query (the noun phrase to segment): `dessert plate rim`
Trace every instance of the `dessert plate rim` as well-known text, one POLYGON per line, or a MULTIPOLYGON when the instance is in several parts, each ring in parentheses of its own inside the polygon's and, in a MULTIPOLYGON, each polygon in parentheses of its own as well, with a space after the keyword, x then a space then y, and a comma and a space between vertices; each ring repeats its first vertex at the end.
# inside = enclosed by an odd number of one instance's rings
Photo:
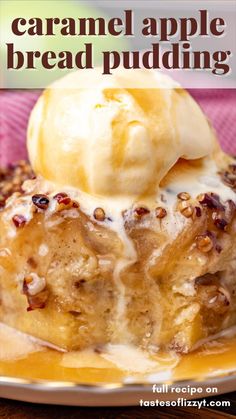
POLYGON ((192 395, 180 392, 181 393, 153 393, 152 388, 153 383, 124 383, 122 382, 87 384, 63 381, 35 380, 4 376, 0 376, 0 397, 8 399, 34 403, 66 405, 71 406, 85 406, 89 407, 100 406, 126 406, 139 405, 139 400, 143 398, 145 400, 154 400, 158 398, 159 401, 176 400, 182 395, 186 400, 212 396, 216 396, 236 390, 236 370, 232 371, 226 372, 218 376, 204 377, 202 376, 196 379, 176 380, 169 380, 156 382, 157 386, 168 384, 169 386, 182 387, 190 386, 201 387, 203 391, 199 394, 192 395), (206 387, 217 386, 217 394, 207 394, 206 387))

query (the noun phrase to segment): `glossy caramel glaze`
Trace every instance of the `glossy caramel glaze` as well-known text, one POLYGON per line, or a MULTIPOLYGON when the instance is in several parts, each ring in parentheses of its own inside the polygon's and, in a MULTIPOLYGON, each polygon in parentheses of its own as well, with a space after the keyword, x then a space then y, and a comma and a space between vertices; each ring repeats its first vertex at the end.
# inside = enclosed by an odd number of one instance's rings
MULTIPOLYGON (((98 384, 101 383, 121 383, 130 382, 128 380, 146 383, 153 381, 153 376, 155 382, 167 380, 171 380, 175 381, 185 379, 203 379, 214 376, 222 375, 236 371, 236 359, 235 355, 236 345, 236 337, 223 338, 205 343, 202 347, 187 355, 177 356, 173 354, 160 352, 155 355, 140 355, 141 351, 136 353, 127 352, 127 357, 132 356, 132 363, 129 359, 125 359, 127 348, 120 346, 120 355, 117 351, 111 350, 109 355, 103 355, 109 353, 109 349, 105 348, 100 351, 87 350, 79 352, 62 352, 37 345, 32 349, 32 341, 30 349, 36 351, 29 353, 13 354, 9 345, 6 351, 10 356, 4 360, 4 347, 0 348, 0 376, 7 376, 35 380, 39 379, 55 381, 64 381, 76 383, 98 384), (141 368, 136 368, 141 361, 141 368), (122 361, 125 368, 122 369, 122 361), (145 373, 145 366, 148 368, 145 373)), ((16 336, 11 335, 9 340, 14 347, 17 343, 16 336)), ((22 346, 22 336, 18 335, 19 342, 18 347, 22 346)), ((4 344, 4 338, 1 343, 4 344)))

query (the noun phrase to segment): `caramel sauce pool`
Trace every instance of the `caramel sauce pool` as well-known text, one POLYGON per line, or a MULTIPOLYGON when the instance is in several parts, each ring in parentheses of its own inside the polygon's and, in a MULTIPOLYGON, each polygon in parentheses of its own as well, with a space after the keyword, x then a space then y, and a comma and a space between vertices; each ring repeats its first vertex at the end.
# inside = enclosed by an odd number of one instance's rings
MULTIPOLYGON (((23 355, 18 359, 0 360, 0 375, 34 380, 39 379, 55 381, 68 381, 87 384, 112 383, 124 382, 128 379, 132 378, 138 382, 149 382, 148 375, 151 374, 156 376, 156 382, 158 382, 158 373, 161 373, 160 377, 160 381, 165 381, 163 374, 167 373, 167 379, 171 380, 194 379, 194 378, 203 379, 207 377, 221 375, 236 370, 236 337, 224 338, 209 342, 204 345, 199 349, 189 354, 180 356, 160 353, 148 357, 152 360, 144 362, 152 362, 154 366, 148 373, 143 371, 136 372, 128 371, 119 366, 108 359, 104 359, 100 354, 91 350, 79 352, 64 353, 48 348, 42 348, 33 352, 23 355)), ((128 359, 127 364, 128 365, 136 362, 132 359, 128 359)), ((123 359, 125 358, 123 351, 123 359)))

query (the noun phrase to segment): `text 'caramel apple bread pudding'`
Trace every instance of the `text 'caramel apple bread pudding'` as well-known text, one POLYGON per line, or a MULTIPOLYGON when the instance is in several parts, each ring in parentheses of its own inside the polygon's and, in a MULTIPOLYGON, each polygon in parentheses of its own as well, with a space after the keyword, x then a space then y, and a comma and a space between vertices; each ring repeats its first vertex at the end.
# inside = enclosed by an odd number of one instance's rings
POLYGON ((0 321, 19 330, 67 350, 75 350, 91 347, 96 348, 108 344, 128 344, 155 352, 161 349, 185 353, 195 348, 204 341, 236 325, 236 161, 221 151, 214 132, 198 105, 189 94, 164 75, 150 71, 126 72, 104 79, 99 69, 93 72, 79 71, 68 75, 54 84, 43 92, 33 110, 29 121, 27 144, 31 167, 24 162, 1 173, 2 192, 0 218, 0 321), (81 87, 81 77, 91 77, 94 84, 92 88, 81 87), (129 88, 122 83, 136 77, 141 87, 129 88), (36 177, 32 177, 31 166, 36 177))

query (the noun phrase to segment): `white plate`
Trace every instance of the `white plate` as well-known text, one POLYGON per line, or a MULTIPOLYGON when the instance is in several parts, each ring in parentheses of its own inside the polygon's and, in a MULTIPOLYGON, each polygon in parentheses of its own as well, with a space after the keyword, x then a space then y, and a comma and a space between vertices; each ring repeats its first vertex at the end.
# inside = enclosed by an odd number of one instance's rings
MULTIPOLYGON (((213 396, 206 391, 207 388, 217 387, 218 391, 216 395, 231 392, 236 390, 236 374, 232 374, 227 376, 201 381, 185 381, 172 383, 168 382, 169 386, 173 386, 181 388, 189 386, 202 388, 202 393, 197 395, 192 395, 184 393, 152 393, 152 385, 129 384, 123 385, 119 383, 115 384, 93 386, 62 382, 53 382, 47 381, 31 382, 27 380, 5 377, 0 378, 0 397, 28 402, 39 403, 78 406, 124 406, 139 405, 140 399, 147 400, 175 400, 181 397, 188 399, 195 399, 209 396, 213 396)), ((155 383, 161 387, 163 383, 155 383)))
POLYGON ((1 329, 0 342, 0 397, 30 402, 39 403, 81 406, 120 406, 139 405, 139 400, 175 400, 181 397, 185 399, 214 396, 236 390, 236 359, 235 354, 236 338, 232 337, 209 342, 194 352, 179 358, 176 354, 160 354, 152 357, 137 348, 121 345, 108 345, 105 352, 97 353, 90 349, 78 352, 65 353, 56 351, 38 344, 27 336, 5 326, 1 329), (168 386, 161 392, 152 392, 152 384, 161 387, 164 382, 168 386), (191 394, 183 388, 200 389, 200 393, 191 394), (217 387, 217 392, 207 392, 207 388, 217 387), (171 387, 177 387, 180 392, 171 392, 171 387))

